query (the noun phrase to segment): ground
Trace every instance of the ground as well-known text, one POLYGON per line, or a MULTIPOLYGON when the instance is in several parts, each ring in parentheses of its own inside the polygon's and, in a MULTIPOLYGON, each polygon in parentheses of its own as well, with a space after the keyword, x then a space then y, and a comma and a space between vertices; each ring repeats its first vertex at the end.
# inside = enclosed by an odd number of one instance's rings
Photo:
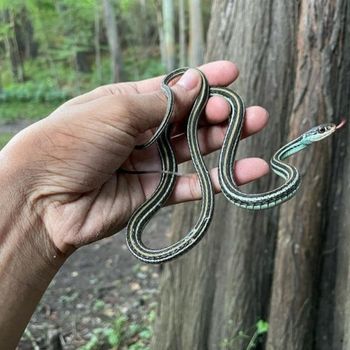
MULTIPOLYGON (((116 235, 82 248, 72 255, 53 280, 31 320, 17 349, 23 350, 32 349, 69 350, 82 349, 86 350, 101 349, 128 349, 139 350, 149 349, 149 345, 152 334, 152 326, 155 316, 159 279, 159 266, 143 264, 133 257, 127 248, 125 241, 125 230, 116 235)), ((168 241, 167 231, 169 227, 170 209, 166 208, 150 223, 147 233, 150 245, 155 243, 158 247, 168 241)), ((0 126, 0 134, 15 133, 30 123, 24 120, 0 126)))

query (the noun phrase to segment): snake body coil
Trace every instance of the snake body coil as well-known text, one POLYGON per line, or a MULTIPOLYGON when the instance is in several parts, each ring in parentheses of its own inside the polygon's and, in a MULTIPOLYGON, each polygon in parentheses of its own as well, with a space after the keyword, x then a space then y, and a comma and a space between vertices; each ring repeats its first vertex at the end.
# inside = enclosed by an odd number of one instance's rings
POLYGON ((137 147, 141 149, 147 147, 156 141, 161 161, 162 171, 160 181, 155 191, 150 198, 134 211, 129 221, 127 229, 127 244, 130 251, 139 259, 147 263, 161 263, 173 259, 186 252, 199 242, 206 232, 212 219, 214 207, 214 193, 209 174, 200 151, 197 134, 198 122, 210 96, 222 96, 227 100, 231 108, 228 127, 219 158, 219 180, 222 191, 228 200, 239 207, 256 210, 271 208, 293 197, 297 191, 300 184, 300 177, 297 168, 283 162, 283 160, 314 142, 322 139, 333 133, 338 128, 334 123, 324 124, 313 128, 281 148, 275 153, 270 162, 272 170, 286 181, 280 187, 264 193, 256 194, 249 194, 241 192, 235 182, 233 172, 234 163, 243 125, 245 110, 243 102, 238 94, 226 88, 218 87, 210 87, 203 73, 199 72, 202 82, 201 90, 195 101, 189 116, 187 126, 187 137, 192 160, 199 177, 202 197, 200 214, 194 227, 179 241, 165 248, 155 249, 146 247, 142 241, 142 233, 149 220, 165 205, 174 188, 176 178, 177 166, 175 156, 170 143, 170 120, 173 112, 174 102, 174 96, 169 84, 173 79, 183 74, 188 68, 180 68, 167 75, 162 84, 162 88, 168 100, 167 111, 161 124, 151 139, 145 144, 137 147))

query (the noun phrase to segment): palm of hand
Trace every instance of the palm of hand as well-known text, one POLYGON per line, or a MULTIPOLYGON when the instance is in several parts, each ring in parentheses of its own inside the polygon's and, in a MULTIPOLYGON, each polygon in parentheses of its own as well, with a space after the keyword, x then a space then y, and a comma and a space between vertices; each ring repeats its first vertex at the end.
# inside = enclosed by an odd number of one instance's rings
POLYGON ((94 125, 94 117, 89 123, 89 127, 82 132, 83 136, 79 136, 78 125, 74 125, 74 121, 70 118, 69 129, 59 129, 66 110, 62 108, 53 114, 52 118, 59 120, 59 125, 55 125, 55 135, 63 135, 63 139, 54 141, 55 152, 49 146, 44 153, 50 158, 49 154, 56 153, 53 164, 46 161, 46 167, 50 168, 51 178, 50 190, 44 189, 51 194, 45 198, 45 209, 43 217, 45 225, 51 238, 60 251, 69 252, 78 247, 110 235, 121 230, 126 224, 131 214, 153 191, 157 183, 157 176, 147 176, 121 173, 116 170, 121 166, 135 170, 155 169, 159 168, 159 159, 156 147, 141 151, 133 150, 137 140, 137 135, 125 130, 129 127, 123 124, 114 126, 111 131, 109 125, 94 125), (67 149, 64 145, 71 145, 67 149))

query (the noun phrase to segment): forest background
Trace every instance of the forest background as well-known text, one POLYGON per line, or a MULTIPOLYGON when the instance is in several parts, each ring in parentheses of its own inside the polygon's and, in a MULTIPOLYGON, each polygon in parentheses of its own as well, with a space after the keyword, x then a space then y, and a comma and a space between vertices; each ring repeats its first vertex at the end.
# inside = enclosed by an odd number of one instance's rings
POLYGON ((210 1, 193 1, 194 5, 188 6, 187 1, 131 0, 96 0, 77 1, 71 0, 52 1, 48 0, 0 0, 0 84, 1 120, 6 121, 22 118, 36 119, 45 116, 62 101, 106 83, 142 79, 161 74, 177 65, 186 65, 189 61, 189 16, 191 7, 196 7, 192 12, 199 11, 200 16, 193 15, 192 20, 200 21, 193 35, 201 37, 201 50, 204 50, 203 34, 209 22, 210 1))

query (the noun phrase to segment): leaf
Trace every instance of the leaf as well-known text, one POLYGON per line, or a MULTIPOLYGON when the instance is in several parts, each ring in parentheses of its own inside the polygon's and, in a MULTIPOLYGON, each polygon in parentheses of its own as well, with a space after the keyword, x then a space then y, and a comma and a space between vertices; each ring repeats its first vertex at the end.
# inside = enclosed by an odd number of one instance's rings
POLYGON ((139 333, 140 338, 145 339, 150 339, 152 336, 152 332, 148 329, 147 329, 143 330, 143 331, 139 333))
POLYGON ((260 320, 256 323, 257 333, 259 335, 260 335, 264 334, 268 332, 269 326, 268 322, 261 320, 260 320))
POLYGON ((110 328, 107 328, 104 333, 107 338, 109 345, 111 345, 113 347, 119 345, 121 341, 121 337, 114 329, 110 328))

